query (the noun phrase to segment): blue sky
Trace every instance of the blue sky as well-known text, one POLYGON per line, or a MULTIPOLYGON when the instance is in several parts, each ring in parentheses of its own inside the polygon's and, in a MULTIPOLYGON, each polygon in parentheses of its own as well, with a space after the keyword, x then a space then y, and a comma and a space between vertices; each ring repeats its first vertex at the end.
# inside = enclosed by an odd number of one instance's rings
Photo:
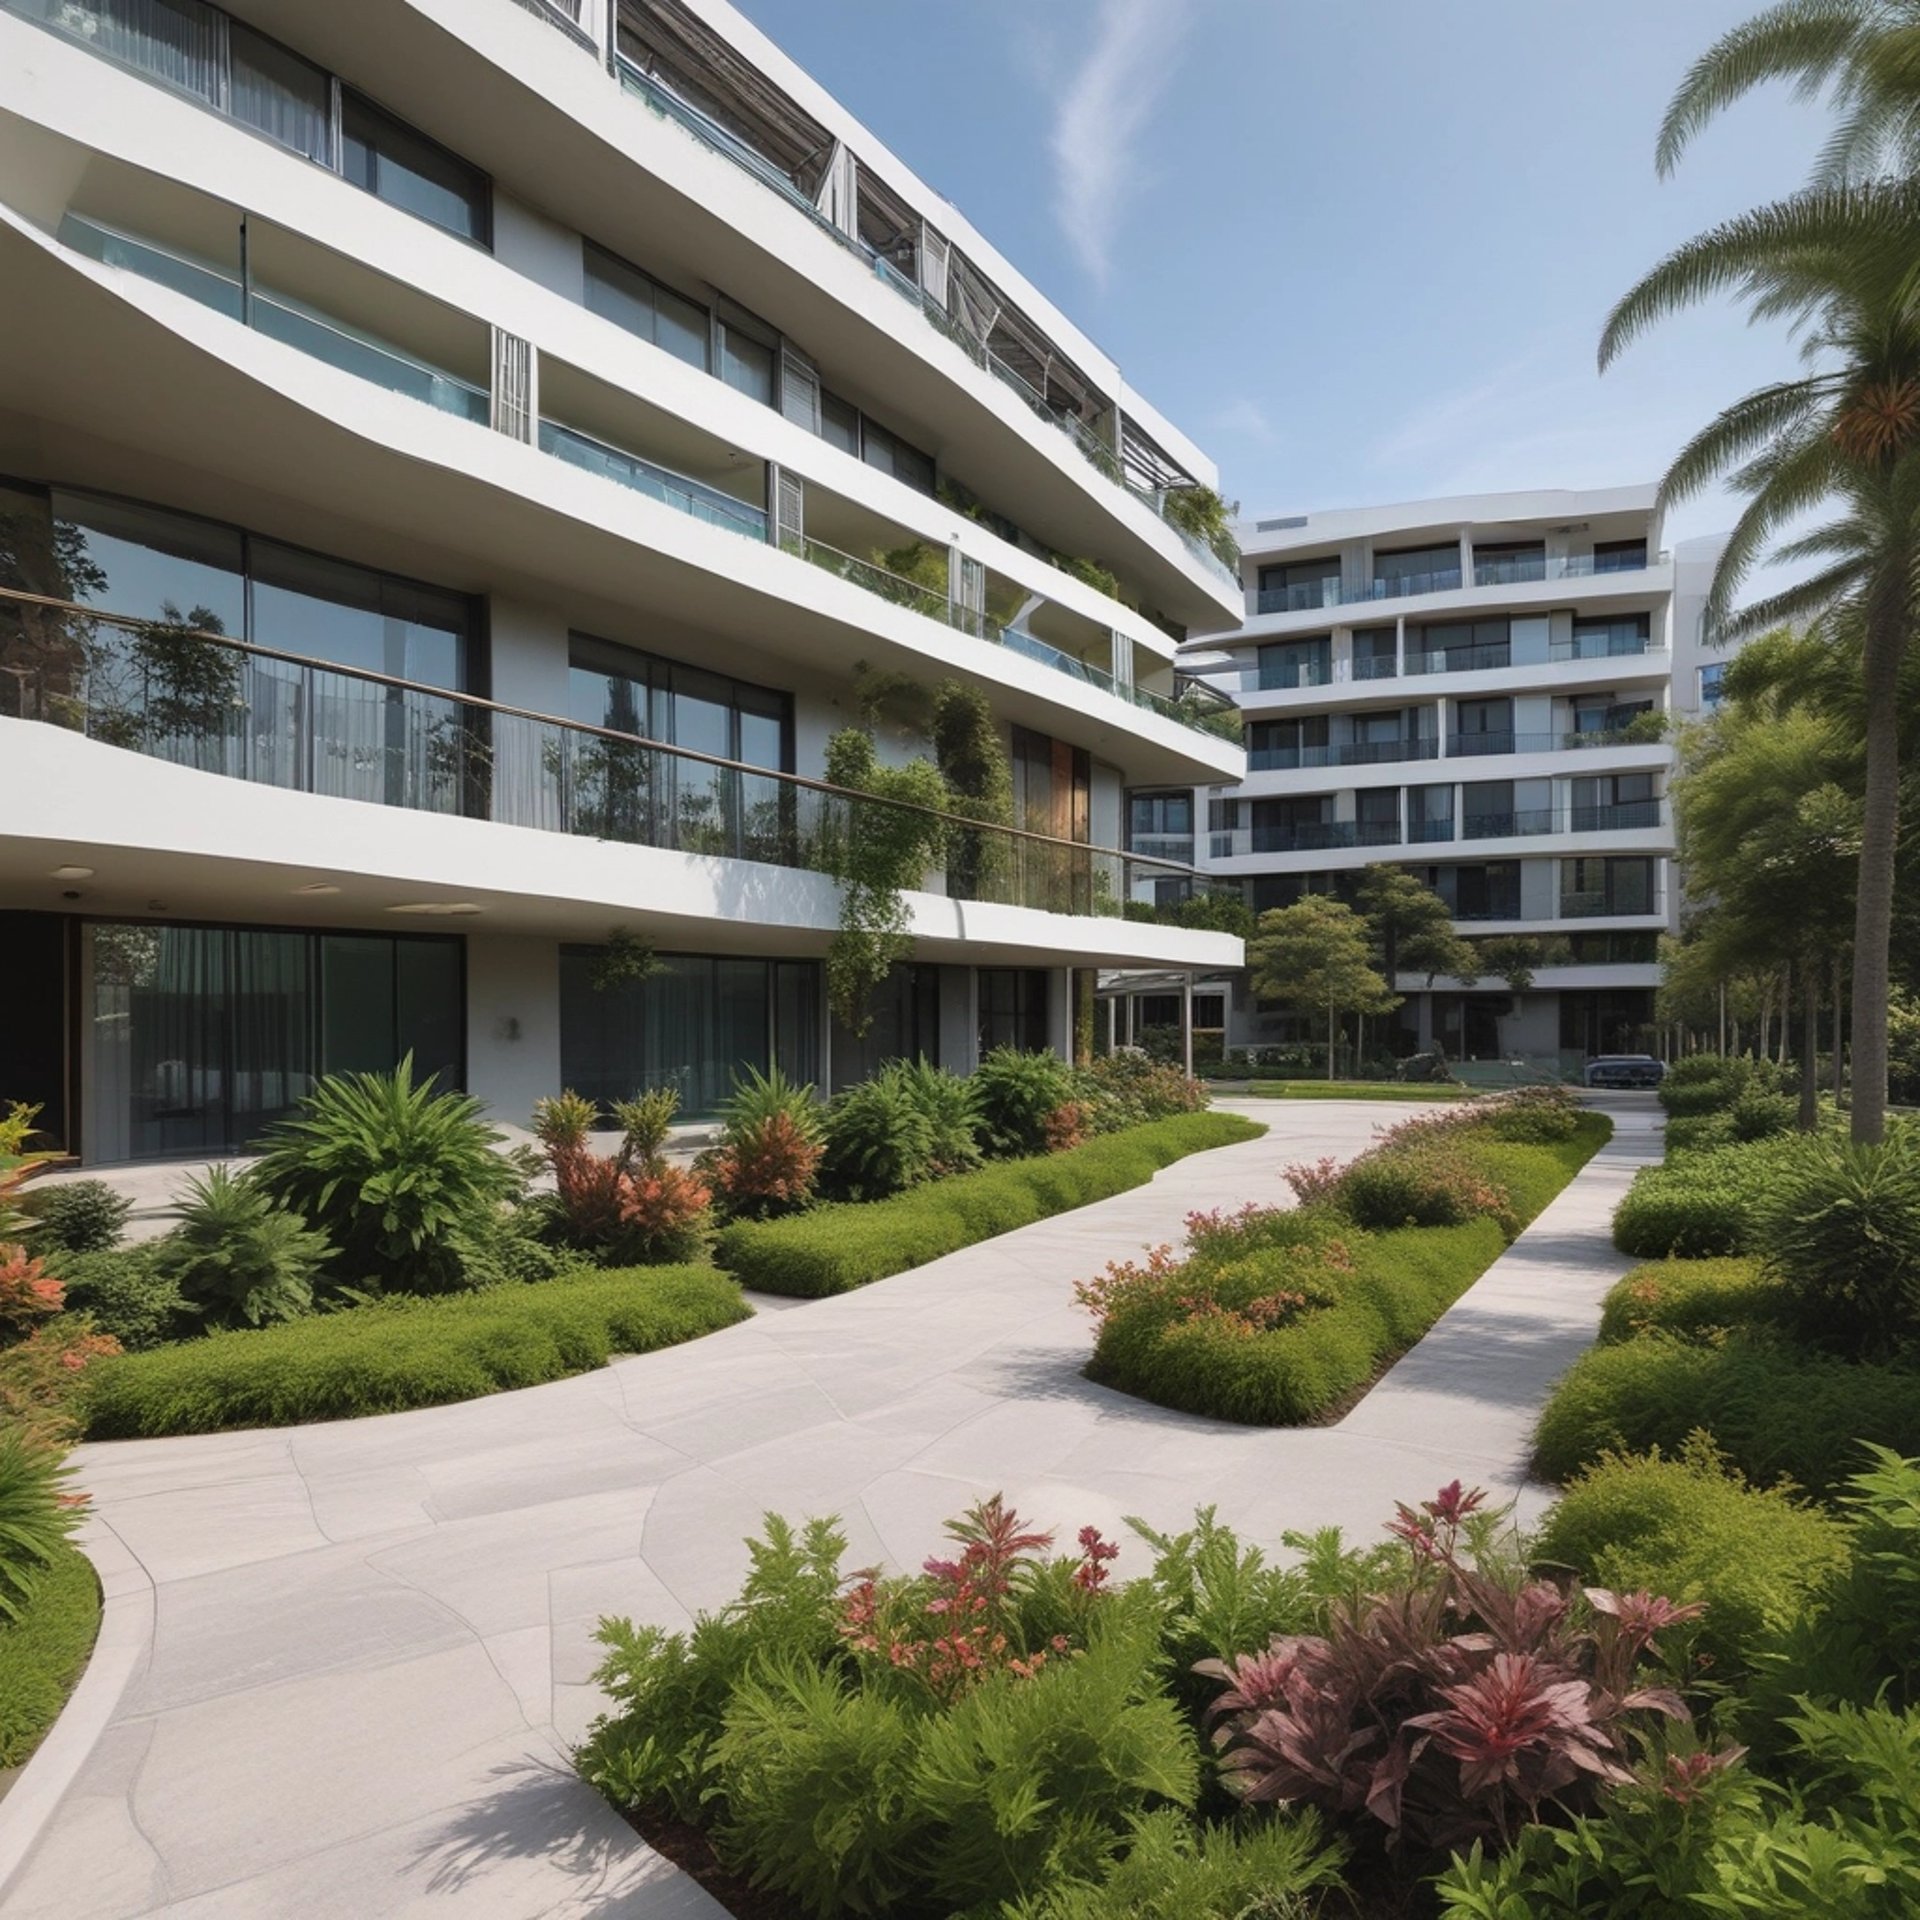
MULTIPOLYGON (((1671 181, 1656 180, 1651 145, 1664 104, 1689 61, 1758 0, 1461 0, 738 0, 744 11, 939 189, 1121 364, 1131 382, 1219 459, 1226 491, 1250 513, 1355 505, 1493 488, 1624 483, 1657 477, 1686 434, 1729 400, 1785 370, 1794 349, 1778 330, 1751 330, 1731 307, 1689 315, 1639 346, 1602 380, 1593 347, 1608 306, 1659 254, 1696 231, 1803 182, 1824 118, 1779 88, 1746 102, 1703 137, 1671 181)), ((1727 503, 1708 499, 1684 510, 1669 531, 1681 537, 1727 524, 1727 503)))

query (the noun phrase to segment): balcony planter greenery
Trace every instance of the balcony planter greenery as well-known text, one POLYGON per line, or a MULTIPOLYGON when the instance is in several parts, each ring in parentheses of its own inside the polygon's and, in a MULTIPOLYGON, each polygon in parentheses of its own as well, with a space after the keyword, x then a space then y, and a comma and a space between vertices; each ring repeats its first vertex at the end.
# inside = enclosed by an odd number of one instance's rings
POLYGON ((1206 546, 1229 568, 1238 570, 1242 555, 1232 532, 1232 519, 1238 505, 1229 506, 1215 490, 1202 486, 1187 486, 1168 490, 1164 495, 1163 515, 1167 522, 1206 546))

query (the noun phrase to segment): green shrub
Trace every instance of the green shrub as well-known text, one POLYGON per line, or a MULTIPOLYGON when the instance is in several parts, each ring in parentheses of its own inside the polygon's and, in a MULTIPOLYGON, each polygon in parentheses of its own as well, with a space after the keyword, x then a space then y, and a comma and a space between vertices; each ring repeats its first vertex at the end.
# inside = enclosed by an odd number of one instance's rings
POLYGON ((976 1097, 971 1081, 921 1059, 896 1063, 897 1084, 927 1122, 929 1133, 928 1164, 930 1176, 941 1178, 972 1171, 980 1165, 983 1157, 978 1137, 979 1119, 976 1097))
POLYGON ((297 1214, 278 1204, 255 1178, 216 1164, 204 1177, 189 1178, 185 1200, 173 1210, 179 1226, 153 1246, 154 1272, 172 1283, 209 1328, 255 1327, 296 1318, 313 1310, 316 1283, 334 1251, 324 1234, 309 1229, 297 1214))
POLYGON ((1671 1159, 1676 1155, 1735 1144, 1729 1112, 1720 1111, 1708 1114, 1670 1117, 1664 1126, 1664 1143, 1667 1157, 1671 1159))
POLYGON ((1796 1699, 1811 1697, 1869 1705, 1880 1699, 1909 1710, 1920 1707, 1920 1459, 1905 1459, 1888 1449, 1866 1448, 1870 1464, 1849 1478, 1838 1497, 1846 1523, 1844 1563, 1830 1570, 1820 1590, 1789 1620, 1765 1663, 1753 1718, 1759 1731, 1770 1717, 1787 1713, 1796 1699))
POLYGON ((1742 1091, 1726 1111, 1728 1129, 1734 1142, 1744 1143, 1777 1137, 1792 1132, 1798 1120, 1798 1101, 1790 1095, 1750 1087, 1742 1091))
POLYGON ((1693 1647, 1711 1660, 1713 1677, 1722 1681, 1743 1670, 1771 1631, 1788 1622, 1847 1556, 1845 1532, 1838 1522, 1779 1488, 1759 1489, 1728 1468, 1711 1445, 1695 1437, 1675 1457, 1606 1455, 1572 1482, 1533 1542, 1537 1557, 1576 1569, 1582 1581, 1621 1592, 1650 1591, 1681 1603, 1704 1602, 1705 1613, 1693 1631, 1693 1647))
MULTIPOLYGON (((1100 1382, 1182 1411, 1256 1424, 1304 1424, 1323 1419, 1359 1394, 1391 1358, 1413 1345, 1505 1248, 1510 1226, 1534 1218, 1612 1132, 1605 1116, 1585 1114, 1572 1141, 1541 1147, 1497 1141, 1476 1124, 1414 1130, 1415 1149, 1376 1149, 1380 1161, 1427 1156, 1443 1145, 1480 1181, 1507 1195, 1512 1217, 1481 1216, 1455 1225, 1354 1232, 1331 1204, 1190 1221, 1190 1257, 1183 1265, 1157 1254, 1145 1266, 1115 1265, 1079 1293, 1100 1321, 1088 1374, 1100 1382)), ((1326 1185, 1343 1201, 1348 1177, 1305 1169, 1307 1186, 1326 1185)))
POLYGON ((825 1194, 838 1200, 871 1201, 888 1198, 933 1176, 934 1126, 898 1064, 894 1061, 866 1080, 837 1093, 827 1108, 824 1133, 825 1151, 820 1166, 820 1187, 825 1194))
POLYGON ((44 1257, 56 1251, 83 1254, 107 1251, 118 1245, 131 1211, 131 1202, 104 1181, 91 1179, 29 1189, 21 1209, 38 1225, 32 1244, 35 1253, 44 1257))
POLYGON ((1709 1433, 1735 1469, 1759 1484, 1785 1477, 1819 1495, 1830 1495, 1860 1466, 1864 1441, 1907 1453, 1920 1452, 1920 1369, 1902 1365, 1858 1363, 1799 1349, 1767 1337, 1735 1333, 1717 1344, 1697 1344, 1656 1335, 1592 1349, 1562 1378, 1543 1411, 1536 1436, 1536 1461, 1543 1478, 1562 1483, 1609 1452, 1678 1451, 1696 1428, 1709 1433))
POLYGON ((648 1352, 711 1332, 750 1316, 735 1284, 709 1269, 663 1267, 569 1275, 539 1286, 511 1287, 425 1300, 396 1298, 257 1331, 222 1333, 152 1352, 99 1360, 88 1371, 84 1409, 91 1438, 124 1438, 303 1423, 445 1403, 540 1383, 598 1367, 616 1354, 648 1352))
POLYGON ((1661 1331, 1697 1340, 1728 1329, 1764 1326, 1779 1321, 1782 1309, 1781 1289, 1754 1259, 1724 1258, 1700 1260, 1668 1260, 1636 1267, 1610 1290, 1604 1303, 1599 1335, 1602 1343, 1620 1342, 1643 1332, 1661 1331))
POLYGON ((19 1622, 42 1577, 57 1557, 79 1518, 76 1510, 61 1503, 71 1469, 63 1465, 59 1451, 34 1438, 17 1426, 0 1429, 0 1622, 19 1622))
POLYGON ((593 1271, 597 1262, 584 1251, 559 1243, 554 1218, 553 1196, 540 1196, 538 1200, 497 1208, 491 1218, 461 1225, 450 1234, 447 1248, 458 1271, 460 1289, 476 1291, 491 1287, 542 1283, 566 1275, 593 1271))
POLYGON ((1671 1063, 1658 1091, 1661 1105, 1670 1116, 1683 1117, 1707 1115, 1728 1110, 1750 1087, 1766 1090, 1764 1074, 1750 1058, 1739 1056, 1696 1055, 1671 1063))
POLYGON ((125 1351, 143 1351, 195 1330, 197 1318, 175 1278, 160 1271, 157 1242, 107 1251, 55 1254, 53 1269, 65 1287, 67 1312, 85 1314, 98 1332, 114 1338, 125 1351))
POLYGON ((1705 1258, 1751 1252, 1756 1211, 1797 1144, 1790 1140, 1771 1140, 1692 1151, 1674 1161, 1640 1170, 1614 1216, 1614 1242, 1621 1251, 1640 1258, 1705 1258))
POLYGON ((1510 1197, 1484 1175, 1474 1154, 1455 1139, 1442 1137, 1414 1145, 1373 1151, 1356 1158, 1338 1182, 1338 1204, 1359 1227, 1386 1230, 1408 1226, 1434 1228, 1460 1225, 1480 1217, 1511 1220, 1510 1197))
POLYGON ((330 1075, 318 1081, 294 1115, 270 1129, 254 1174, 266 1191, 328 1237, 336 1247, 335 1276, 353 1285, 400 1292, 437 1292, 460 1286, 460 1266, 451 1244, 455 1231, 488 1220, 497 1204, 516 1196, 524 1182, 517 1167, 495 1150, 504 1138, 483 1120, 481 1102, 462 1092, 435 1092, 432 1078, 415 1085, 410 1054, 391 1074, 330 1075))
POLYGON ((1183 1813, 1159 1808, 1138 1818, 1128 1832, 1126 1852, 1100 1883, 1073 1885, 1007 1908, 1007 1920, 1310 1920, 1323 1911, 1321 1895, 1339 1885, 1346 1850, 1311 1810, 1221 1826, 1197 1826, 1183 1813))
POLYGON ((1880 1145, 1859 1145, 1830 1135, 1794 1142, 1756 1203, 1753 1243, 1781 1284, 1787 1307, 1802 1338, 1855 1356, 1884 1357, 1920 1340, 1920 1128, 1898 1124, 1880 1145))
POLYGON ((1076 1097, 1090 1109, 1096 1131, 1106 1132, 1205 1109, 1209 1097, 1204 1084, 1172 1066, 1154 1061, 1143 1053, 1121 1051, 1096 1060, 1076 1074, 1076 1097))
POLYGON ((1191 1153, 1257 1138, 1265 1130, 1236 1116, 1197 1113, 1098 1139, 1068 1153, 988 1167, 873 1204, 824 1206, 785 1220, 731 1223, 720 1233, 715 1258, 747 1288, 787 1295, 818 1297, 852 1290, 1056 1213, 1091 1203, 1145 1182, 1159 1169, 1191 1153))
POLYGON ((1004 1047, 991 1051, 971 1076, 985 1150, 997 1158, 1027 1157, 1047 1152, 1049 1117, 1075 1097, 1075 1072, 1051 1052, 1024 1052, 1004 1047))
POLYGON ((99 1583, 90 1562, 78 1548, 63 1543, 38 1580, 23 1614, 17 1621, 0 1621, 0 1770, 22 1765, 58 1714, 85 1666, 97 1633, 101 1610, 99 1583))
POLYGON ((1517 1088, 1500 1096, 1489 1111, 1486 1123, 1494 1138, 1511 1142, 1546 1145, 1573 1139, 1578 1131, 1580 1108, 1571 1090, 1555 1084, 1517 1088))

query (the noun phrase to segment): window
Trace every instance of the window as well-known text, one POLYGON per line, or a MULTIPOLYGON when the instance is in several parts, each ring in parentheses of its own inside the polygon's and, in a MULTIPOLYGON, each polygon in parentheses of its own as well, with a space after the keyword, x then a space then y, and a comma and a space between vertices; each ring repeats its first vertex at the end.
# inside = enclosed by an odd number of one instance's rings
POLYGON ((861 456, 861 416, 858 409, 838 396, 823 390, 821 397, 821 438, 856 458, 861 456))
POLYGON ((1594 572, 1598 574, 1644 570, 1648 562, 1647 540, 1643 537, 1639 539, 1594 543, 1594 572))
POLYGON ((1195 994, 1192 999, 1192 1024, 1196 1030, 1219 1030, 1224 1028, 1226 1004, 1225 995, 1216 994, 1195 994))
POLYGON ((76 38, 90 50, 177 90, 407 211, 482 246, 490 245, 490 185, 486 176, 289 49, 201 0, 0 0, 0 6, 76 38), (334 127, 337 104, 342 139, 336 152, 334 127))
POLYGON ((707 309, 679 295, 616 256, 590 242, 586 246, 585 305, 594 312, 705 372, 709 363, 709 325, 707 309))
POLYGON ((489 192, 486 177, 351 89, 342 88, 342 172, 348 180, 392 204, 465 239, 490 244, 489 192))
POLYGON ((1657 911, 1656 861, 1650 857, 1609 856, 1562 861, 1561 911, 1563 915, 1642 914, 1657 911))
POLYGON ((683 954, 661 954, 654 974, 597 989, 593 971, 603 949, 569 945, 560 950, 560 1045, 562 1082, 606 1108, 639 1092, 670 1086, 679 1092, 681 1118, 714 1113, 745 1067, 764 1072, 774 1065, 802 1085, 820 1082, 820 971, 816 962, 683 954))
POLYGON ((932 457, 864 416, 862 420, 862 457, 868 465, 875 467, 916 490, 929 495, 936 491, 936 467, 932 457))
POLYGON ((463 942, 448 938, 158 924, 101 924, 89 928, 86 1148, 89 1158, 111 1161, 242 1150, 303 1096, 320 1073, 391 1069, 410 1051, 419 1078, 435 1072, 443 1088, 464 1085, 463 942))
POLYGON ((1331 635, 1323 635, 1299 640, 1260 646, 1258 651, 1259 685, 1263 691, 1326 684, 1330 681, 1331 635))
POLYGON ((1544 581, 1546 569, 1544 543, 1540 541, 1525 542, 1474 543, 1474 577, 1477 585, 1495 585, 1544 581))
POLYGON ((1173 793, 1134 793, 1129 799, 1129 828, 1135 842, 1144 837, 1191 837, 1194 829, 1193 798, 1189 791, 1173 793))
POLYGON ((1383 589, 1388 596, 1449 590, 1461 585, 1460 550, 1457 541, 1441 545, 1376 552, 1373 559, 1373 576, 1376 588, 1383 589))
POLYGON ((1393 627, 1358 630, 1352 636, 1354 675, 1356 680, 1396 677, 1397 669, 1397 636, 1393 627))
POLYGON ((1422 654, 1421 671, 1462 671, 1501 668, 1510 664, 1510 623, 1503 619, 1473 622, 1436 623, 1419 629, 1416 643, 1422 654))
POLYGON ((1049 974, 1041 969, 981 969, 977 970, 978 1040, 980 1056, 1002 1046, 1025 1052, 1048 1052, 1049 974))
POLYGON ((1583 659, 1640 655, 1647 651, 1650 640, 1650 615, 1644 614, 1607 618, 1575 619, 1572 631, 1572 658, 1583 659))
POLYGON ((1484 745, 1498 751, 1512 751, 1513 741, 1512 703, 1510 698, 1490 698, 1477 700, 1461 700, 1454 704, 1454 729, 1459 739, 1484 745))
POLYGON ((1721 661, 1702 666, 1699 671, 1700 704, 1702 709, 1709 712, 1717 711, 1724 699, 1724 683, 1728 663, 1721 661))
POLYGON ((1259 586, 1262 591, 1277 590, 1296 586, 1307 587, 1326 581, 1338 581, 1341 576, 1341 561, 1337 555, 1263 566, 1259 572, 1259 586))
POLYGON ((734 323, 722 321, 718 330, 719 356, 717 371, 724 383, 767 406, 774 405, 776 353, 773 347, 734 323))
POLYGON ((905 964, 896 966, 878 987, 869 1005, 870 1025, 858 1038, 836 1019, 831 1024, 831 1055, 836 1088, 870 1078, 890 1061, 924 1059, 937 1066, 940 1059, 939 1006, 940 968, 931 965, 905 964))
POLYGON ((1327 716, 1315 716, 1301 719, 1250 722, 1246 730, 1251 770, 1283 770, 1328 764, 1329 724, 1327 716))

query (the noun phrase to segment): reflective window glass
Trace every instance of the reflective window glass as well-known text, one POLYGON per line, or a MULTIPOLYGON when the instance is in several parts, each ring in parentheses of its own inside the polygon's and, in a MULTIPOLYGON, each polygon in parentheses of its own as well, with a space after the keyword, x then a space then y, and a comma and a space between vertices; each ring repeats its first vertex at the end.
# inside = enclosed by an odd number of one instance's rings
POLYGON ((482 245, 489 243, 489 192, 485 177, 349 88, 342 91, 342 171, 347 179, 406 211, 482 245))
POLYGON ((52 496, 56 546, 73 599, 137 619, 182 620, 202 630, 244 637, 246 629, 241 535, 234 530, 186 516, 103 497, 55 489, 52 496))
POLYGON ((228 110, 233 118, 294 151, 327 166, 333 161, 331 82, 326 72, 235 20, 229 24, 230 82, 228 110))

